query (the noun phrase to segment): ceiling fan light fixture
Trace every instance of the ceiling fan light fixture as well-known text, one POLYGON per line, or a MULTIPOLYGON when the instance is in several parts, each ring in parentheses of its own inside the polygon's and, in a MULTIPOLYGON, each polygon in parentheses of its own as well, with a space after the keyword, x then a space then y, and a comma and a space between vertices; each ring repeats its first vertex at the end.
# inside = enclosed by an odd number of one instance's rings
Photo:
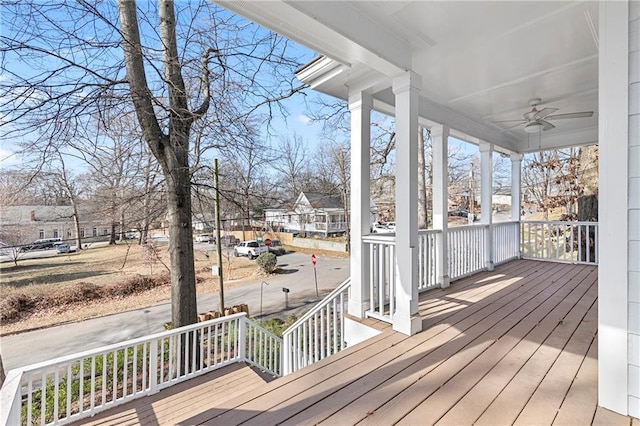
POLYGON ((541 131, 543 127, 542 123, 537 122, 533 122, 528 124, 524 127, 524 131, 528 133, 537 133, 541 131))

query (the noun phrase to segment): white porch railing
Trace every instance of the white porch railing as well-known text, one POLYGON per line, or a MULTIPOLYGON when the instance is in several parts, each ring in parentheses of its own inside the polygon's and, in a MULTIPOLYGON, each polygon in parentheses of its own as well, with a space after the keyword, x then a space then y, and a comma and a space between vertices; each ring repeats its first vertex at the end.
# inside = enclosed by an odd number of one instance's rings
POLYGON ((550 222, 534 221, 521 222, 521 249, 522 257, 527 259, 548 260, 559 262, 594 264, 598 262, 598 222, 574 222, 554 221, 550 222))
POLYGON ((240 313, 76 354, 9 371, 0 395, 1 406, 0 425, 47 425, 64 424, 80 419, 140 397, 155 393, 162 389, 233 363, 246 361, 276 375, 280 373, 280 352, 281 340, 246 318, 246 314, 240 313))
POLYGON ((368 235, 363 237, 363 241, 368 250, 365 249, 365 254, 368 255, 369 263, 368 279, 369 279, 369 299, 370 305, 366 315, 380 320, 391 323, 395 310, 396 272, 395 235, 368 235))
POLYGON ((492 224, 492 238, 493 248, 492 255, 494 264, 497 265, 516 259, 520 256, 520 242, 519 238, 520 234, 520 226, 519 222, 501 222, 492 224))
POLYGON ((437 239, 442 237, 442 232, 439 230, 419 230, 418 233, 419 257, 418 282, 418 291, 420 292, 425 291, 438 286, 436 274, 436 249, 437 239))
POLYGON ((287 375, 336 353, 346 348, 344 322, 344 314, 347 310, 351 282, 348 278, 312 309, 290 326, 283 334, 283 375, 287 375))
POLYGON ((467 225, 469 226, 452 227, 448 229, 448 264, 449 276, 451 280, 458 279, 467 276, 484 269, 486 266, 487 254, 485 248, 485 241, 489 227, 488 225, 467 225))

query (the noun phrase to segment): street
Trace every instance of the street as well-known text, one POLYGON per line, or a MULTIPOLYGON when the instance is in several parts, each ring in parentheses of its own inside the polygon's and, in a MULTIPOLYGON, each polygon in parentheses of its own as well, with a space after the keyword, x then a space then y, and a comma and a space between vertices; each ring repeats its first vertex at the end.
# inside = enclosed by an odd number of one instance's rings
MULTIPOLYGON (((170 321, 170 302, 75 323, 68 324, 7 336, 0 338, 0 351, 6 371, 22 366, 162 331, 166 322, 170 321)), ((316 302, 349 277, 349 259, 317 257, 317 273, 320 298, 316 297, 314 273, 310 255, 298 253, 289 253, 278 257, 278 265, 283 273, 225 290, 225 303, 227 307, 244 303, 248 305, 251 318, 260 316, 261 296, 262 289, 262 310, 265 316, 278 313, 285 316, 297 308, 309 309, 316 302), (286 309, 284 288, 289 288, 288 299, 289 310, 286 309)), ((198 312, 217 310, 219 305, 218 294, 198 295, 198 312)))

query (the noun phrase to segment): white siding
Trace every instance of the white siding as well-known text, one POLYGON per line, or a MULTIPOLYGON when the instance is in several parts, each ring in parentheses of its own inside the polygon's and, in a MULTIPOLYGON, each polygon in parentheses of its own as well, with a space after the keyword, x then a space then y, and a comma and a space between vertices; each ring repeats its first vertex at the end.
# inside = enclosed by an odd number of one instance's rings
POLYGON ((629 322, 628 335, 629 347, 628 368, 629 400, 629 414, 640 419, 640 1, 629 2, 629 152, 629 180, 628 217, 629 239, 628 286, 629 304, 628 308, 629 322))

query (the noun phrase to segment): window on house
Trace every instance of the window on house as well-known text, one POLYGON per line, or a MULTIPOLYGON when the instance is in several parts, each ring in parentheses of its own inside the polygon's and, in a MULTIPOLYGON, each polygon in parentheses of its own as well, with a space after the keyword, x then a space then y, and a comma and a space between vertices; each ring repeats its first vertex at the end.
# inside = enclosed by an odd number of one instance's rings
POLYGON ((45 233, 44 229, 40 229, 39 232, 39 239, 44 239, 45 237, 45 233))
POLYGON ((72 233, 70 229, 68 230, 67 231, 67 238, 71 238, 72 237, 72 233))
POLYGON ((108 229, 103 229, 103 236, 107 236, 108 234, 108 229))
POLYGON ((92 236, 96 237, 97 235, 97 229, 95 226, 92 230, 92 236))
POLYGON ((80 228, 80 235, 83 239, 85 236, 85 230, 84 228, 80 228))
POLYGON ((55 229, 53 231, 53 238, 58 238, 59 236, 58 231, 59 230, 55 229))

